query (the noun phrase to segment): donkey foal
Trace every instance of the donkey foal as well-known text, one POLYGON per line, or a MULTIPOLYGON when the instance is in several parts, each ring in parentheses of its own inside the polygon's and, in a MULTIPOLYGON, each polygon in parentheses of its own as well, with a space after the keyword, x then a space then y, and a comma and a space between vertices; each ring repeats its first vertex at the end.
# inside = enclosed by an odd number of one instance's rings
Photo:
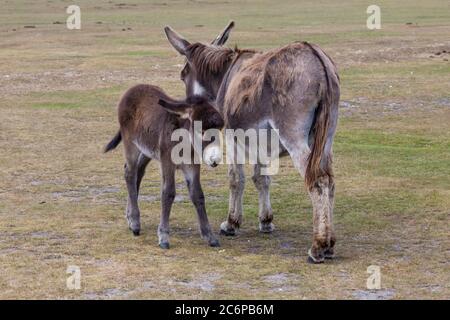
MULTIPOLYGON (((195 96, 181 101, 174 100, 166 95, 159 87, 148 85, 137 85, 126 92, 119 103, 118 114, 120 129, 113 139, 109 142, 104 151, 107 152, 115 148, 123 139, 125 156, 125 179, 128 191, 128 199, 125 213, 129 227, 136 237, 140 232, 140 212, 138 206, 138 200, 139 188, 147 166, 151 159, 157 159, 160 163, 162 180, 161 189, 161 199, 162 209, 158 230, 159 246, 164 249, 169 249, 169 215, 175 196, 175 172, 177 168, 181 169, 184 175, 191 199, 196 209, 202 238, 208 241, 209 245, 214 247, 219 246, 219 242, 212 232, 206 213, 204 196, 200 182, 200 164, 193 164, 194 152, 191 152, 192 158, 190 163, 174 164, 171 157, 171 150, 179 141, 171 141, 171 136, 175 129, 184 128, 188 130, 192 136, 193 121, 202 121, 203 130, 214 128, 221 129, 224 124, 220 115, 206 99, 195 96)), ((220 160, 215 161, 208 158, 208 164, 215 167, 220 160)), ((210 142, 201 141, 203 146, 210 147, 210 142)))

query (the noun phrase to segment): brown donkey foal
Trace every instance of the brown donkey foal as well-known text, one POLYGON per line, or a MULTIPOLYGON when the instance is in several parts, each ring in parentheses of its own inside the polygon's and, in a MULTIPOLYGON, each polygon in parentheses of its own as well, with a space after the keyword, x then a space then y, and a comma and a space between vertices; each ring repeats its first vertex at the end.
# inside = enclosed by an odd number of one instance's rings
MULTIPOLYGON (((220 114, 209 103, 206 99, 195 96, 182 101, 175 100, 167 96, 159 87, 148 85, 138 85, 129 89, 122 98, 118 107, 118 117, 121 129, 105 148, 105 152, 112 150, 123 140, 126 161, 125 166, 125 179, 128 191, 128 197, 126 215, 129 227, 136 237, 140 232, 140 212, 138 206, 138 200, 139 188, 147 166, 151 159, 159 160, 162 175, 161 196, 162 213, 158 230, 159 246, 164 249, 169 249, 169 215, 175 196, 175 172, 177 168, 182 169, 189 191, 190 197, 196 209, 199 221, 201 235, 203 239, 207 240, 209 245, 214 247, 219 246, 219 242, 212 232, 207 216, 205 206, 205 199, 200 182, 200 165, 193 162, 178 164, 173 163, 171 155, 172 149, 178 142, 171 139, 172 133, 177 129, 183 128, 192 134, 193 121, 202 121, 202 128, 205 130, 213 128, 222 128, 224 124, 220 114)), ((202 141, 203 146, 210 143, 202 141)), ((217 163, 211 163, 213 167, 217 163)))

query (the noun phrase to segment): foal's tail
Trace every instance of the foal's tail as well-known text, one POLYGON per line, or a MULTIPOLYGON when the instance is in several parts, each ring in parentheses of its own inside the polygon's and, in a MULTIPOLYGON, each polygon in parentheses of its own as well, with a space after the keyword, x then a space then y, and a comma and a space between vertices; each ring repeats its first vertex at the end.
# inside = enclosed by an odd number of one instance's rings
POLYGON ((116 148, 120 143, 122 139, 121 133, 120 130, 119 130, 110 142, 106 145, 104 149, 104 153, 106 153, 116 148))
POLYGON ((326 81, 326 85, 321 88, 321 95, 319 103, 315 113, 313 125, 311 133, 314 135, 314 141, 311 147, 311 152, 306 170, 305 178, 306 186, 311 190, 314 184, 319 177, 324 176, 332 177, 333 175, 331 164, 331 159, 329 155, 324 155, 324 150, 327 140, 330 123, 332 108, 337 106, 336 96, 339 96, 339 80, 334 63, 318 46, 304 42, 312 51, 312 52, 319 60, 322 65, 325 75, 326 81))

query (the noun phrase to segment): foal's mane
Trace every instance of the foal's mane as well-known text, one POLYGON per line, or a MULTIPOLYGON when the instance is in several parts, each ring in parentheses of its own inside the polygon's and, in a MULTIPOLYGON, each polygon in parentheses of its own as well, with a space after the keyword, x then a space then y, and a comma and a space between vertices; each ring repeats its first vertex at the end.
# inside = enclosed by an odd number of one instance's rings
POLYGON ((207 79, 208 75, 212 74, 216 75, 222 72, 224 72, 227 65, 230 62, 238 55, 244 52, 256 52, 252 50, 241 50, 236 47, 233 49, 225 47, 211 45, 207 45, 200 43, 192 43, 187 49, 189 60, 195 65, 198 75, 203 79, 207 79))

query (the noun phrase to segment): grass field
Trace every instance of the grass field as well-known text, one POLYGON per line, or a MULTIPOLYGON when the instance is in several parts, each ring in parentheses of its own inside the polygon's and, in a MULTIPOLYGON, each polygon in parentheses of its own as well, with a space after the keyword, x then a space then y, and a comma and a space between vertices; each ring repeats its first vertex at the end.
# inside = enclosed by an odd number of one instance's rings
MULTIPOLYGON (((133 298, 178 298, 383 299, 450 299, 450 5, 448 1, 379 1, 383 29, 370 31, 366 27, 368 3, 348 0, 338 1, 165 1, 75 1, 81 8, 82 30, 67 30, 65 8, 74 1, 44 1, 6 0, 0 7, 0 298, 116 299, 133 298), (342 91, 340 120, 335 146, 337 259, 322 265, 306 264, 306 253, 312 239, 312 208, 302 182, 288 157, 283 159, 279 175, 274 178, 271 191, 276 230, 272 235, 259 235, 257 216, 258 206, 256 189, 248 178, 244 201, 244 223, 239 235, 231 238, 220 237, 221 248, 209 248, 199 237, 195 213, 180 175, 177 179, 177 198, 171 216, 171 250, 163 251, 158 247, 156 234, 160 209, 158 163, 150 163, 143 185, 140 205, 143 223, 141 236, 135 238, 128 230, 123 213, 126 202, 122 150, 103 155, 102 148, 117 130, 116 105, 123 91, 137 83, 159 84, 170 94, 182 96, 185 88, 179 78, 181 58, 173 51, 165 38, 162 28, 167 23, 191 40, 210 41, 232 18, 237 23, 228 44, 264 50, 298 40, 315 42, 334 58, 340 70, 342 91), (367 269, 371 264, 381 267, 381 290, 366 289, 367 269), (68 265, 80 266, 81 290, 69 290, 66 286, 68 265)), ((203 168, 203 182, 210 221, 216 233, 227 214, 228 192, 225 165, 214 170, 203 168)))

